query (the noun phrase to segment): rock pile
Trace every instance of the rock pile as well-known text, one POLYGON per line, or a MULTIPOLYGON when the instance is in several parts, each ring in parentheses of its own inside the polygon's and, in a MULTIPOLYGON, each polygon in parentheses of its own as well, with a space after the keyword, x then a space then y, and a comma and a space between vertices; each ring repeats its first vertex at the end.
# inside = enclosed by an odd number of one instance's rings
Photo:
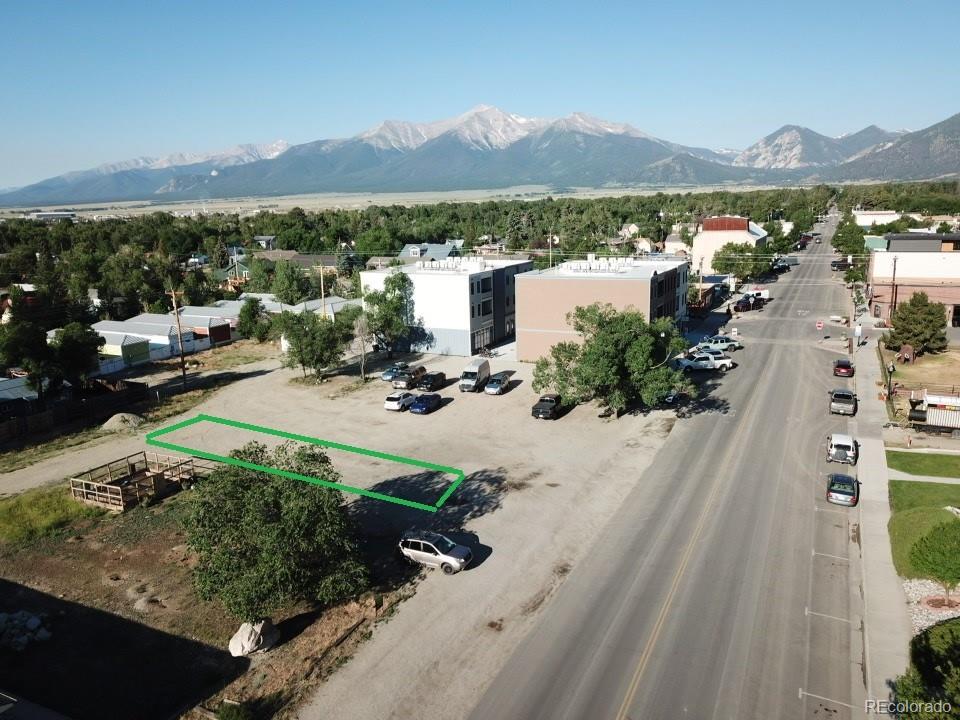
POLYGON ((0 647, 11 649, 15 651, 23 651, 30 642, 50 640, 51 634, 43 625, 42 617, 22 610, 12 613, 0 612, 0 647))

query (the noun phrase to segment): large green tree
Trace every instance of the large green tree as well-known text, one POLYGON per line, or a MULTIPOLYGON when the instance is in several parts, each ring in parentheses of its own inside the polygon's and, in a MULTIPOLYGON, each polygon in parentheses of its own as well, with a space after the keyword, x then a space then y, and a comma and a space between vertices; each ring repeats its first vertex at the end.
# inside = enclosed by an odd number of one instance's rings
POLYGON ((338 490, 259 471, 251 465, 273 468, 335 483, 341 478, 323 449, 286 443, 271 450, 262 444, 250 443, 231 455, 248 466, 223 465, 196 487, 186 524, 188 544, 199 558, 193 575, 199 595, 206 600, 218 599, 231 614, 243 621, 257 621, 294 602, 308 600, 328 605, 354 596, 366 588, 369 576, 359 554, 342 496, 338 490))
POLYGON ((99 350, 105 343, 105 339, 89 326, 77 322, 65 325, 62 329, 57 330, 51 344, 54 350, 56 362, 59 366, 61 374, 75 387, 81 385, 87 378, 91 372, 97 369, 98 365, 99 350))
POLYGON ((271 325, 270 321, 258 297, 246 298, 239 312, 236 330, 241 337, 248 339, 252 338, 262 343, 267 339, 271 325))
POLYGON ((336 364, 342 357, 352 335, 353 316, 349 315, 339 322, 310 312, 295 313, 287 311, 280 315, 277 321, 280 330, 288 345, 285 362, 289 367, 300 367, 305 378, 308 370, 318 374, 336 364))
POLYGON ((27 385, 37 393, 38 398, 42 401, 46 392, 54 390, 62 383, 63 375, 54 350, 47 341, 46 331, 39 325, 31 321, 15 320, 5 325, 0 325, 0 364, 6 367, 21 367, 27 374, 27 385))
POLYGON ((271 291, 279 302, 289 305, 296 305, 309 296, 311 288, 310 280, 299 266, 288 261, 280 260, 275 265, 271 291))
POLYGON ((568 321, 581 338, 582 343, 562 342, 552 347, 550 355, 537 361, 534 371, 533 389, 538 393, 549 388, 559 393, 564 404, 574 404, 595 399, 619 413, 629 407, 641 403, 649 407, 663 401, 672 391, 681 388, 689 389, 689 382, 670 365, 669 360, 687 348, 687 343, 670 318, 661 318, 648 323, 642 314, 633 310, 617 311, 611 304, 596 304, 578 308, 567 315, 568 321))
POLYGON ((884 343, 888 348, 897 349, 906 344, 911 345, 917 354, 929 352, 934 353, 947 349, 948 343, 946 336, 946 309, 942 303, 931 303, 926 293, 921 292, 913 294, 907 302, 899 304, 893 314, 892 321, 893 328, 884 337, 884 343))
POLYGON ((960 582, 960 520, 955 519, 936 526, 914 543, 910 551, 910 560, 913 567, 925 577, 935 581, 943 587, 946 598, 949 603, 950 593, 960 582))
POLYGON ((392 353, 397 342, 405 337, 415 323, 414 314, 413 284, 408 274, 396 268, 385 279, 383 291, 365 289, 364 302, 367 314, 367 321, 369 330, 377 340, 388 352, 388 357, 392 357, 392 353))
POLYGON ((712 262, 713 269, 719 274, 730 274, 741 280, 762 275, 770 269, 772 256, 768 249, 754 246, 748 243, 728 243, 715 252, 712 262))

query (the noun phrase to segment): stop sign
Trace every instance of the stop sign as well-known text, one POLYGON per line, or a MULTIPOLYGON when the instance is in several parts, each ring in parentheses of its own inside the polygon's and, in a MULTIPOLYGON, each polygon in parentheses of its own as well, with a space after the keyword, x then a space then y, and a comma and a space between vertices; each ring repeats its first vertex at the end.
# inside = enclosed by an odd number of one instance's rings
POLYGON ((824 326, 824 322, 822 320, 818 320, 816 323, 816 329, 818 330, 822 330, 824 326))

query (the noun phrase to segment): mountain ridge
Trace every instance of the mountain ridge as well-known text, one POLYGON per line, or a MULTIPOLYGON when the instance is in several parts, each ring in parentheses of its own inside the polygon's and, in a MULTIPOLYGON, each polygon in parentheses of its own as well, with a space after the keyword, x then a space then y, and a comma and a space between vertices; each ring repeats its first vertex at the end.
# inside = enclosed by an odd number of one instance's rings
POLYGON ((529 118, 481 104, 453 118, 421 123, 390 119, 349 138, 327 139, 292 145, 282 141, 260 145, 248 144, 209 153, 178 153, 159 158, 142 157, 67 173, 0 194, 0 205, 15 206, 132 200, 185 200, 330 192, 428 191, 482 189, 531 184, 591 187, 789 183, 835 179, 914 179, 960 175, 960 114, 914 133, 890 132, 873 125, 839 137, 830 137, 798 125, 785 125, 740 152, 682 145, 650 135, 629 124, 607 121, 580 111, 559 119, 529 118))

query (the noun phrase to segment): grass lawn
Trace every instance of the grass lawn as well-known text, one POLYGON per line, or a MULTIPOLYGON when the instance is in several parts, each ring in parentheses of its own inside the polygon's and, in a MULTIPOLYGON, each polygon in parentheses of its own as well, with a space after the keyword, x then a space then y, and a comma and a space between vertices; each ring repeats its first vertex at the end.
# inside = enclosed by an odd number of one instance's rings
POLYGON ((102 515, 103 511, 86 506, 74 500, 65 486, 33 489, 11 498, 0 499, 0 542, 12 544, 26 542, 54 534, 57 530, 69 526, 77 520, 102 515))
POLYGON ((914 362, 908 363, 897 363, 895 358, 896 352, 883 349, 883 356, 886 363, 893 361, 896 365, 894 380, 907 384, 949 386, 959 385, 958 380, 960 376, 960 347, 950 347, 942 353, 924 355, 914 362))
POLYGON ((898 574, 903 577, 920 577, 909 562, 909 554, 914 542, 925 534, 934 526, 955 519, 951 513, 943 508, 948 505, 960 508, 960 485, 890 480, 890 502, 892 515, 888 525, 894 562, 898 574))
POLYGON ((960 455, 950 455, 930 453, 913 453, 893 451, 886 451, 888 466, 898 471, 915 475, 943 477, 960 477, 960 455))

